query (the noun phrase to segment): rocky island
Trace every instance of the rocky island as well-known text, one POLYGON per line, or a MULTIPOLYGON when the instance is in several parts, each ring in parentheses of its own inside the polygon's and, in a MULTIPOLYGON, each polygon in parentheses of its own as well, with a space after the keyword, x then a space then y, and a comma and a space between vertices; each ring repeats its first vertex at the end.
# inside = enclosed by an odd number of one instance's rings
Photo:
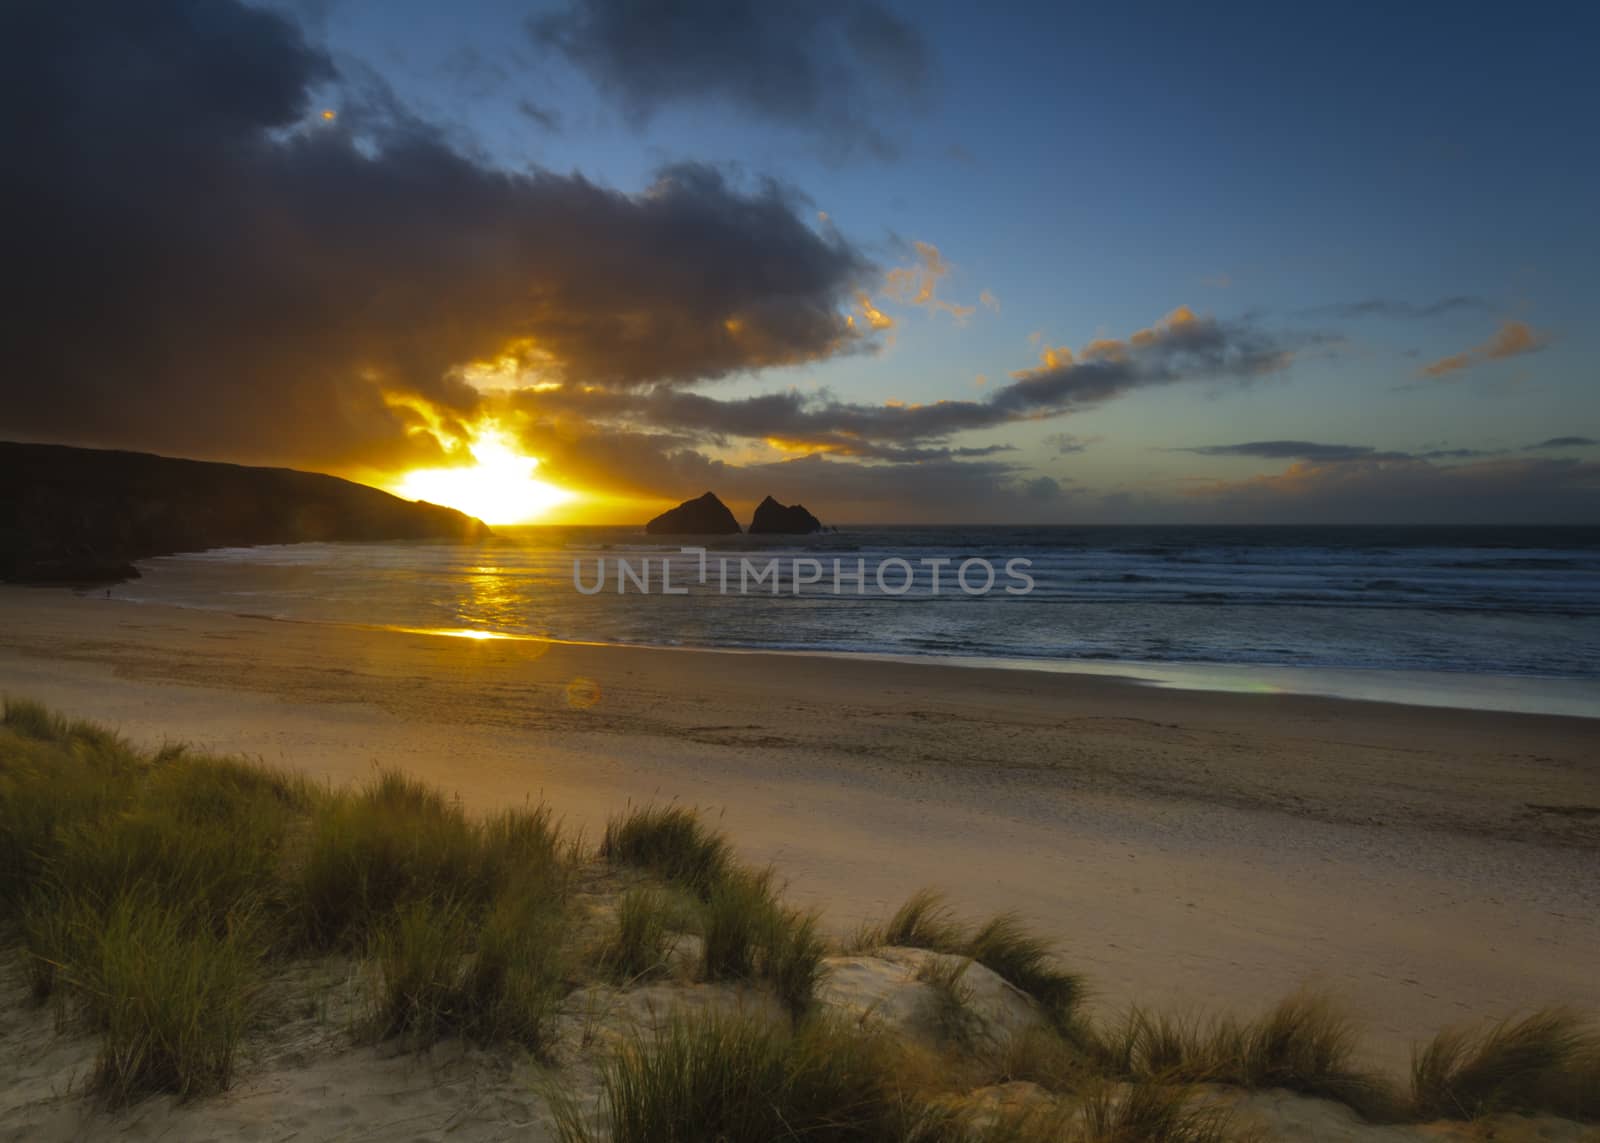
POLYGON ((741 528, 733 514, 714 493, 709 491, 697 498, 686 501, 650 520, 646 526, 646 533, 654 535, 720 535, 741 533, 741 528))
POLYGON ((750 534, 812 534, 822 531, 821 522, 801 504, 783 505, 769 495, 756 508, 749 530, 750 534))

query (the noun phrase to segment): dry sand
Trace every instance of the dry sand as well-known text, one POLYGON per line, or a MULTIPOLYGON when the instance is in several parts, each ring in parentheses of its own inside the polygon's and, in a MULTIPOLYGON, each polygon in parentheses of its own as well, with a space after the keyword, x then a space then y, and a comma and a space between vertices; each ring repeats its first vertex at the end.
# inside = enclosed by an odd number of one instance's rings
POLYGON ((469 639, 290 623, 6 587, 0 590, 0 688, 103 721, 146 743, 175 737, 344 781, 362 778, 377 764, 402 766, 482 807, 542 797, 591 835, 627 801, 676 799, 709 809, 749 860, 776 862, 796 899, 821 905, 840 929, 880 916, 915 888, 935 884, 966 912, 1016 908, 1054 937, 1094 983, 1100 1004, 1253 1011, 1307 981, 1341 993, 1368 1022, 1370 1057, 1398 1069, 1412 1040, 1449 1025, 1556 1003, 1600 1007, 1600 721, 1309 698, 1155 690, 1108 678, 831 659, 469 639))

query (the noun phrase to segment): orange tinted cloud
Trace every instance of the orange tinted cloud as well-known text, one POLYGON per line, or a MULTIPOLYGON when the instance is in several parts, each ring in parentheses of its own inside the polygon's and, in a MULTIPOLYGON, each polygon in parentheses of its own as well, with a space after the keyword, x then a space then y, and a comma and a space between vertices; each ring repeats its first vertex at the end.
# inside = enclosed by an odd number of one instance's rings
POLYGON ((1499 360, 1539 351, 1548 343, 1548 335, 1519 320, 1506 320, 1492 337, 1480 345, 1464 351, 1441 358, 1421 368, 1418 375, 1436 379, 1450 376, 1486 361, 1499 360))
POLYGON ((937 296, 938 285, 952 270, 951 264, 945 260, 937 247, 929 243, 917 241, 913 243, 918 259, 915 265, 891 269, 885 277, 883 293, 888 297, 900 302, 925 308, 934 313, 947 312, 959 325, 975 312, 975 307, 952 303, 937 296))
POLYGON ((1142 349, 1154 346, 1176 334, 1180 335, 1188 327, 1194 327, 1200 320, 1187 304, 1179 306, 1149 327, 1135 331, 1124 340, 1115 338, 1096 338, 1087 343, 1076 356, 1069 347, 1042 345, 1039 366, 1031 369, 1016 371, 1012 375, 1019 379, 1027 379, 1043 373, 1064 369, 1078 362, 1120 362, 1126 360, 1130 349, 1142 349))
POLYGON ((893 319, 874 306, 869 297, 864 291, 857 295, 857 303, 861 313, 872 330, 885 330, 893 327, 894 323, 893 319))

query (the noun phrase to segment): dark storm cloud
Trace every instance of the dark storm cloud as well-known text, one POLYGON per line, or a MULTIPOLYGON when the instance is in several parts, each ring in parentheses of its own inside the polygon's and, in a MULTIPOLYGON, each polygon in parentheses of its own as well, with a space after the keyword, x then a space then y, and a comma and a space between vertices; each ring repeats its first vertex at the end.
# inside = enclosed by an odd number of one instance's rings
POLYGON ((0 432, 213 455, 320 463, 392 463, 416 447, 402 431, 414 414, 390 407, 382 393, 412 394, 466 416, 481 400, 455 367, 500 354, 519 340, 530 364, 555 381, 621 387, 686 383, 845 353, 863 342, 841 313, 874 270, 843 238, 810 229, 790 194, 773 183, 742 190, 708 167, 675 166, 644 194, 624 195, 570 175, 509 173, 483 166, 397 106, 377 82, 341 88, 330 61, 287 21, 271 12, 217 0, 144 5, 66 1, 22 6, 10 15, 0 61, 14 90, 28 93, 0 110, 7 140, 0 205, 11 225, 6 262, 13 286, 5 317, 8 379, 0 432))
MULTIPOLYGON (((552 391, 525 391, 511 400, 527 416, 569 416, 620 421, 653 429, 700 436, 719 443, 728 438, 762 438, 789 445, 861 457, 911 457, 910 450, 941 444, 955 434, 1063 415, 1093 407, 1135 390, 1198 380, 1247 381, 1285 368, 1292 355, 1291 343, 1247 323, 1225 323, 1181 309, 1155 325, 1124 340, 1104 339, 1090 344, 1075 356, 1065 349, 1048 349, 1040 367, 1016 373, 1014 383, 995 389, 985 401, 950 400, 918 405, 895 404, 869 405, 840 401, 825 392, 808 395, 795 391, 729 400, 658 386, 646 391, 603 391, 568 388, 552 391)), ((938 456, 979 455, 940 447, 938 456)))
POLYGON ((1600 445, 1600 440, 1581 436, 1553 437, 1541 442, 1524 447, 1529 450, 1589 447, 1600 445))
POLYGON ((904 102, 917 99, 928 85, 928 52, 918 31, 876 0, 809 0, 805 3, 728 0, 708 4, 681 0, 574 0, 564 11, 531 18, 528 28, 537 43, 558 49, 603 91, 617 99, 631 119, 642 125, 661 107, 677 102, 723 101, 739 112, 817 132, 839 154, 861 144, 884 158, 894 153, 894 145, 874 122, 873 110, 885 96, 904 102))
POLYGON ((1297 311, 1301 316, 1340 319, 1355 319, 1373 317, 1402 320, 1407 319, 1427 319, 1455 313, 1482 313, 1491 311, 1496 307, 1487 299, 1472 295, 1456 295, 1421 304, 1391 299, 1373 298, 1357 301, 1324 305, 1297 311))

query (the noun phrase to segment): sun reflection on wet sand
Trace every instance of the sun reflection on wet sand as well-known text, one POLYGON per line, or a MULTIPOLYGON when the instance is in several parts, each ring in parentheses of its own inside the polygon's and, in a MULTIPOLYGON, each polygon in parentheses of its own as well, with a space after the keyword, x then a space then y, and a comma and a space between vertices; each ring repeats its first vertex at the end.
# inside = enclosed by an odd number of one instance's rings
POLYGON ((396 626, 384 626, 377 629, 400 633, 460 639, 476 642, 502 642, 513 643, 527 649, 536 657, 543 655, 549 648, 553 641, 542 636, 471 628, 439 628, 396 626))

